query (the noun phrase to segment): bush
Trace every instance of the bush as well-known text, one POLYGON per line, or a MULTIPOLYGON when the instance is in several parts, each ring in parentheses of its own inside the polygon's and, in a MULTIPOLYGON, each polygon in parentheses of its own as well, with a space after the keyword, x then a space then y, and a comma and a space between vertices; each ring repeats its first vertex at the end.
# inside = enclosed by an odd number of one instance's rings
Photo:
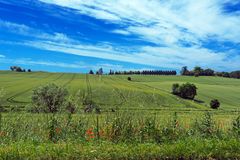
POLYGON ((42 86, 34 90, 33 89, 32 102, 37 108, 38 112, 49 112, 54 113, 60 110, 60 108, 63 104, 65 100, 65 98, 68 94, 67 90, 66 89, 61 87, 54 84, 48 84, 44 86, 42 86))
POLYGON ((131 77, 128 77, 128 81, 131 81, 132 80, 131 77))
POLYGON ((172 94, 180 96, 181 98, 190 99, 194 99, 194 98, 197 94, 197 88, 194 84, 186 83, 181 85, 177 84, 173 84, 172 89, 172 94))
POLYGON ((69 98, 66 103, 66 109, 69 113, 74 114, 72 113, 76 113, 77 107, 76 103, 73 97, 72 96, 70 97, 69 98))
POLYGON ((211 99, 210 106, 213 110, 214 109, 218 109, 220 106, 220 102, 216 99, 212 100, 211 99))

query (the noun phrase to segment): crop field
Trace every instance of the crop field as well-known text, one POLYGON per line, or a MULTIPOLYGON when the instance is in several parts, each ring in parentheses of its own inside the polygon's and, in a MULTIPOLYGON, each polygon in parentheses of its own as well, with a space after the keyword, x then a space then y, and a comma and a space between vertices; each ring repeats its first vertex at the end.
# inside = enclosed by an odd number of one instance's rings
POLYGON ((209 109, 209 103, 211 99, 217 99, 221 102, 221 106, 219 110, 230 111, 235 111, 239 109, 240 105, 240 80, 236 79, 223 78, 219 77, 199 77, 173 76, 150 76, 132 75, 132 81, 127 81, 127 76, 109 76, 105 75, 101 76, 78 74, 56 73, 47 73, 41 72, 23 73, 9 72, 0 72, 0 88, 3 88, 6 94, 4 95, 2 105, 5 106, 14 106, 12 105, 24 106, 31 103, 32 90, 41 85, 48 83, 54 83, 66 87, 71 94, 74 95, 78 92, 86 92, 88 87, 90 87, 93 100, 105 110, 116 107, 123 110, 129 110, 133 109, 144 110, 159 110, 163 109, 172 110, 205 110, 209 109), (198 94, 196 97, 196 101, 183 100, 171 94, 171 87, 173 83, 183 83, 186 82, 194 83, 198 89, 198 94))
POLYGON ((118 75, 91 75, 72 73, 53 73, 41 72, 21 73, 5 71, 0 71, 0 89, 3 89, 3 96, 1 97, 0 128, 0 159, 117 159, 232 159, 240 159, 240 109, 240 80, 217 77, 160 76, 131 75, 131 82, 126 79, 130 76, 118 75), (84 113, 83 106, 79 105, 75 114, 63 112, 53 114, 47 113, 29 113, 28 108, 32 105, 31 98, 34 89, 40 86, 53 83, 66 88, 72 97, 78 97, 86 93, 90 94, 95 104, 99 106, 101 110, 101 114, 89 113, 84 113), (184 83, 187 82, 194 83, 198 88, 195 100, 185 100, 171 94, 171 88, 173 83, 184 83), (220 108, 216 110, 210 109, 209 102, 213 99, 218 99, 221 104, 220 108))

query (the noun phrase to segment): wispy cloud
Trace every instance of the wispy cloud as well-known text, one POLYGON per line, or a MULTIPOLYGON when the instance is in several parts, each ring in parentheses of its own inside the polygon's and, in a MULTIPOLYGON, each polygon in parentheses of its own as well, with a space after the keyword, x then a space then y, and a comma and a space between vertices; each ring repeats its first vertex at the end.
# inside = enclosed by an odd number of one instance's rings
MULTIPOLYGON (((23 24, 18 24, 0 20, 0 27, 11 30, 17 34, 34 37, 34 40, 18 42, 19 44, 49 51, 54 51, 83 56, 91 57, 149 65, 156 67, 175 68, 179 68, 185 65, 192 67, 196 65, 200 65, 204 67, 209 67, 220 70, 224 68, 226 70, 239 69, 239 65, 240 57, 238 51, 228 51, 214 50, 210 47, 203 47, 203 44, 211 38, 220 43, 226 41, 239 45, 240 41, 240 18, 239 14, 226 13, 223 8, 224 4, 231 0, 218 1, 220 0, 204 0, 200 1, 184 0, 180 1, 172 0, 167 1, 137 0, 118 0, 114 1, 106 0, 90 0, 86 1, 74 0, 69 1, 65 0, 42 0, 40 1, 65 7, 73 8, 76 12, 102 20, 107 23, 117 24, 115 29, 109 31, 110 33, 119 34, 127 38, 133 35, 146 42, 154 43, 156 45, 126 46, 110 42, 106 42, 91 44, 87 44, 81 40, 70 37, 64 33, 47 33, 32 28, 23 24)), ((77 67, 78 64, 73 64, 72 67, 77 67)))
POLYGON ((5 56, 0 54, 0 58, 5 58, 5 56))

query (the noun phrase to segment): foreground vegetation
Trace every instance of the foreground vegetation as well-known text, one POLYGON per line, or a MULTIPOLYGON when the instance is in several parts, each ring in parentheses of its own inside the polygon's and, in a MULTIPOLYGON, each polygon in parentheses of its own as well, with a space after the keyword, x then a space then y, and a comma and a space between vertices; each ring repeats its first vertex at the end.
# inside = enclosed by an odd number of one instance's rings
POLYGON ((237 113, 230 117, 223 114, 204 113, 200 112, 191 114, 187 113, 174 113, 144 114, 144 112, 133 113, 121 112, 117 113, 93 114, 67 114, 63 113, 53 114, 7 113, 1 115, 0 148, 0 157, 4 159, 11 158, 11 159, 32 158, 76 158, 91 159, 95 158, 102 159, 120 159, 124 158, 133 159, 154 159, 167 158, 204 159, 216 158, 220 159, 225 158, 240 159, 240 119, 237 113))

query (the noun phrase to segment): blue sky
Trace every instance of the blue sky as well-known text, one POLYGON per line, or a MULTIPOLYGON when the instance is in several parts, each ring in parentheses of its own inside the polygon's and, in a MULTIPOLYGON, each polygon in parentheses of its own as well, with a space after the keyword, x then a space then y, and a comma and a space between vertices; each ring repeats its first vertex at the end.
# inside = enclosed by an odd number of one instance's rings
POLYGON ((219 71, 240 70, 240 1, 236 0, 201 0, 201 1, 189 0, 77 0, 0 0, 0 70, 6 70, 12 65, 17 65, 35 70, 41 70, 61 72, 86 72, 91 69, 96 70, 101 67, 107 72, 111 69, 116 70, 172 69, 179 70, 182 66, 212 68, 219 71))

